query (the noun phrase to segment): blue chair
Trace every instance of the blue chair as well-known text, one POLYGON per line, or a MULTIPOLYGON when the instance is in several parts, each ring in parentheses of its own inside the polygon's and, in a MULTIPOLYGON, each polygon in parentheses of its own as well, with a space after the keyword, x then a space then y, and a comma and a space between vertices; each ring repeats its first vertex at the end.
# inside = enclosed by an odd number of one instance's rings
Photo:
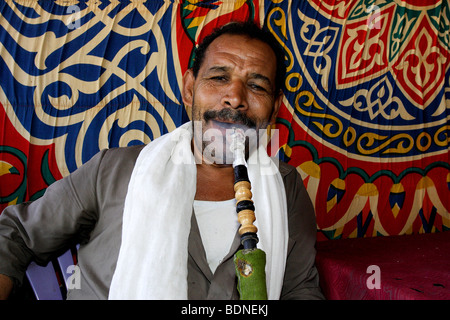
POLYGON ((77 251, 70 249, 53 261, 49 262, 46 266, 38 266, 35 262, 31 262, 26 272, 26 275, 37 300, 63 300, 66 298, 67 288, 67 283, 71 276, 73 267, 72 266, 76 264, 76 259, 73 254, 77 251))

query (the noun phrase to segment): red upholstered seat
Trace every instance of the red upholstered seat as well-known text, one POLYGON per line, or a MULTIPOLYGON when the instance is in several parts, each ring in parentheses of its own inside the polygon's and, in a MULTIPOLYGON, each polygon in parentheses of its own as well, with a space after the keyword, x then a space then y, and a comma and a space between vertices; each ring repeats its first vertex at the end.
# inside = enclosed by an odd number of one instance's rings
POLYGON ((316 261, 320 276, 320 281, 323 292, 328 299, 424 299, 450 299, 450 231, 442 233, 366 238, 347 239, 323 241, 317 242, 317 254, 316 261), (380 289, 374 288, 375 276, 379 276, 380 289), (375 266, 372 270, 367 268, 371 266, 375 266), (378 267, 379 274, 374 271, 378 267))

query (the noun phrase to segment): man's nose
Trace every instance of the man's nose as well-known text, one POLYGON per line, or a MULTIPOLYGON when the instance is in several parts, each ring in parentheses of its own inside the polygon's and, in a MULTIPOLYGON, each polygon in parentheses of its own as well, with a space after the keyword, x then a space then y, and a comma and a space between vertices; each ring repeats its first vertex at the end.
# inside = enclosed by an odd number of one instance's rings
POLYGON ((247 97, 246 87, 244 83, 240 80, 233 80, 226 89, 225 93, 222 99, 222 104, 227 107, 230 107, 234 109, 241 109, 245 110, 248 108, 247 97))

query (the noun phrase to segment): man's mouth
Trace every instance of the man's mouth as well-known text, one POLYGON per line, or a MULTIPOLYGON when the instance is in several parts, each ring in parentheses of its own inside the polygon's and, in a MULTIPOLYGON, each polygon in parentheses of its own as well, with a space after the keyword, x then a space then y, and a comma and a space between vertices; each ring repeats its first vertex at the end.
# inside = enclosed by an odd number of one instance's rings
POLYGON ((219 111, 213 110, 206 111, 202 116, 207 124, 210 120, 214 122, 214 126, 217 126, 223 129, 231 129, 234 127, 239 127, 243 129, 250 128, 256 128, 256 124, 253 120, 243 113, 239 111, 233 111, 228 108, 226 108, 219 111))
POLYGON ((237 129, 241 129, 245 131, 248 128, 242 124, 238 123, 221 121, 219 120, 212 120, 210 122, 211 124, 211 128, 215 128, 221 130, 221 131, 237 129))

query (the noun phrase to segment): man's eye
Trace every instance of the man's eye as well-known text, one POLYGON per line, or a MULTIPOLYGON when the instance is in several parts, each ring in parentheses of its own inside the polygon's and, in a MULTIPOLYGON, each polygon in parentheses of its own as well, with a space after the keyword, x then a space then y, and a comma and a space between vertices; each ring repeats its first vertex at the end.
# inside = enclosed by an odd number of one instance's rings
POLYGON ((210 78, 211 80, 220 81, 226 81, 226 77, 224 76, 214 76, 210 78))
POLYGON ((249 87, 256 91, 260 91, 267 92, 267 90, 263 87, 257 84, 253 83, 252 83, 248 85, 251 86, 249 87))

